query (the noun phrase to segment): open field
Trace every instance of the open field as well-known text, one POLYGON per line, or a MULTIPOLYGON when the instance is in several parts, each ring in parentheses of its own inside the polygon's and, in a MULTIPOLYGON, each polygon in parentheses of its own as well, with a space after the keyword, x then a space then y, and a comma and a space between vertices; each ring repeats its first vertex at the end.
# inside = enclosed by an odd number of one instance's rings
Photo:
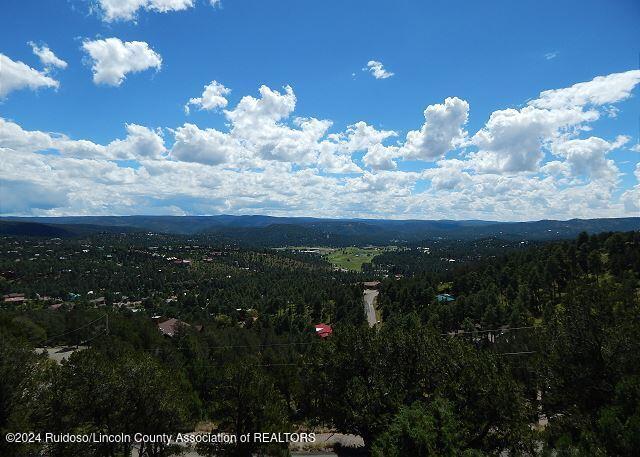
POLYGON ((335 267, 355 271, 361 271, 363 263, 369 263, 373 257, 383 252, 383 248, 369 248, 349 247, 334 250, 326 255, 326 259, 335 267))

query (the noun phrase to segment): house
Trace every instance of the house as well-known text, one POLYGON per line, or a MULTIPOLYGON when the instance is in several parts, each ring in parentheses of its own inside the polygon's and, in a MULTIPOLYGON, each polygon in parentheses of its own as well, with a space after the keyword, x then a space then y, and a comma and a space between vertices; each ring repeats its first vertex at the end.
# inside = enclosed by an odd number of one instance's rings
POLYGON ((315 329, 316 333, 319 337, 323 339, 326 338, 332 334, 333 330, 331 326, 332 325, 325 324, 323 323, 319 323, 315 325, 315 329))
POLYGON ((11 294, 3 295, 3 301, 6 303, 22 303, 26 301, 26 298, 24 293, 9 293, 11 294))
POLYGON ((455 299, 452 295, 448 294, 439 294, 436 296, 436 300, 439 302, 451 302, 455 301, 455 299))
POLYGON ((95 299, 89 300, 89 303, 92 304, 97 307, 98 306, 105 306, 106 304, 106 300, 104 296, 102 296, 95 299))
POLYGON ((177 332, 180 327, 183 326, 189 327, 189 324, 186 323, 175 318, 157 318, 157 324, 158 328, 161 333, 169 337, 173 337, 177 332))
POLYGON ((363 285, 365 289, 378 289, 381 283, 380 281, 367 281, 369 282, 364 282, 363 285))
POLYGON ((142 300, 132 301, 128 300, 127 298, 128 297, 123 297, 123 299, 127 299, 126 301, 115 302, 111 305, 115 308, 119 308, 120 309, 125 308, 130 310, 134 312, 137 312, 142 305, 142 300))

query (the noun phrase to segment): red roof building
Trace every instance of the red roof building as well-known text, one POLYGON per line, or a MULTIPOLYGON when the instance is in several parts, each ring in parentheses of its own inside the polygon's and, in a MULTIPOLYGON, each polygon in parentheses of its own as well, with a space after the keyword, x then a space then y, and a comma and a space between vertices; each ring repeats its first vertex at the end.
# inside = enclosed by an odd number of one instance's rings
POLYGON ((331 326, 327 324, 321 323, 315 325, 315 330, 317 335, 321 338, 326 338, 332 334, 333 330, 331 326))

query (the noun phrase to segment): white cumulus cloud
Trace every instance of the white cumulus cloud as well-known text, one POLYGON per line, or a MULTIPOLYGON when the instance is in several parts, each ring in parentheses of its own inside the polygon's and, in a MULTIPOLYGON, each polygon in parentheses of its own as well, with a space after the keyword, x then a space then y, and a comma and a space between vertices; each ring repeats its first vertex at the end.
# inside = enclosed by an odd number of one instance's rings
POLYGON ((124 42, 117 38, 113 37, 108 39, 86 40, 81 47, 88 54, 92 61, 93 81, 97 84, 104 84, 118 87, 124 80, 128 73, 140 72, 151 68, 160 69, 162 64, 162 57, 145 42, 138 41, 124 42))
POLYGON ((48 72, 53 68, 65 69, 68 64, 63 60, 56 56, 47 45, 38 45, 33 42, 27 43, 30 45, 34 54, 39 58, 41 63, 48 72))
POLYGON ((398 156, 398 147, 392 146, 385 146, 379 143, 369 147, 366 154, 363 157, 363 163, 369 168, 373 170, 393 170, 397 168, 397 164, 395 160, 398 156))
POLYGON ((249 96, 243 97, 234 109, 224 111, 232 126, 230 134, 239 139, 259 157, 268 160, 276 160, 306 163, 313 161, 317 151, 317 143, 323 137, 330 126, 331 122, 310 118, 294 118, 294 129, 284 122, 294 111, 296 104, 296 97, 291 86, 285 86, 285 92, 281 93, 264 85, 259 88, 260 98, 249 96))
POLYGON ((127 135, 124 140, 114 140, 107 145, 106 152, 107 157, 126 160, 131 159, 139 160, 142 159, 159 159, 166 151, 163 138, 158 131, 151 130, 147 127, 135 124, 126 124, 127 135))
POLYGON ((531 171, 537 171, 544 154, 542 147, 545 142, 549 142, 560 135, 562 129, 597 119, 597 114, 593 112, 584 112, 578 109, 561 109, 547 110, 528 106, 520 110, 514 109, 500 110, 493 112, 484 127, 474 135, 471 142, 480 149, 474 156, 476 168, 487 172, 512 173, 531 171))
POLYGON ((640 83, 640 69, 596 77, 590 81, 578 83, 566 88, 543 91, 538 98, 532 100, 522 109, 507 109, 495 111, 482 129, 473 136, 471 142, 480 149, 474 156, 475 168, 486 172, 507 173, 532 172, 538 171, 546 149, 569 138, 574 137, 591 123, 599 119, 602 113, 611 112, 610 104, 619 102, 629 98, 633 89, 640 83))
POLYGON ((394 76, 394 73, 387 70, 384 66, 382 62, 373 60, 370 60, 365 68, 363 68, 363 71, 367 71, 371 73, 375 79, 386 79, 394 76))
POLYGON ((529 102, 530 106, 542 109, 563 109, 593 105, 600 106, 618 102, 629 97, 633 89, 640 81, 640 70, 629 71, 596 77, 590 81, 578 83, 566 88, 543 91, 538 98, 529 102))
POLYGON ((211 165, 216 165, 237 160, 239 155, 243 149, 239 142, 232 138, 228 135, 215 129, 201 129, 193 124, 186 123, 181 127, 177 128, 174 133, 175 141, 171 151, 171 156, 175 159, 188 162, 194 162, 211 165))
POLYGON ((222 84, 214 80, 204 87, 204 91, 200 97, 192 98, 187 103, 184 108, 186 113, 189 114, 190 110, 190 106, 195 106, 202 110, 213 110, 226 107, 228 103, 226 97, 231 91, 231 89, 227 88, 222 84))
POLYGON ((397 136, 396 131, 384 130, 379 130, 363 121, 360 121, 352 125, 348 126, 344 133, 331 136, 341 143, 341 149, 352 152, 365 150, 384 141, 389 138, 397 136))
POLYGON ((629 189, 622 194, 621 199, 623 203, 626 210, 631 214, 636 215, 640 214, 640 163, 636 164, 634 173, 637 183, 635 186, 629 189))
POLYGON ((562 142, 553 146, 553 153, 565 159, 571 173, 575 176, 584 176, 596 179, 604 179, 615 180, 619 173, 619 171, 613 160, 605 158, 607 153, 624 145, 629 139, 628 137, 620 136, 613 142, 609 142, 601 138, 595 137, 591 137, 584 139, 574 139, 562 142))
POLYGON ((405 159, 414 159, 430 161, 442 157, 445 153, 459 145, 467 134, 463 129, 468 119, 469 105, 466 101, 455 97, 449 97, 441 104, 429 105, 424 112, 425 122, 420 130, 411 131, 407 133, 406 141, 400 152, 405 159))
POLYGON ((30 67, 22 62, 18 61, 14 61, 5 55, 0 53, 0 99, 4 98, 12 91, 28 88, 32 90, 36 90, 42 87, 45 87, 57 89, 59 86, 59 82, 43 73, 30 67))
POLYGON ((164 13, 172 11, 178 11, 187 9, 192 7, 194 3, 193 0, 96 0, 99 8, 101 10, 103 19, 108 22, 116 21, 120 20, 124 21, 135 20, 139 10, 144 10, 164 13))
MULTIPOLYGON (((244 96, 234 108, 223 111, 229 122, 229 130, 201 129, 193 124, 187 123, 174 130, 175 142, 171 150, 171 157, 183 161, 232 167, 264 167, 270 162, 293 163, 308 166, 315 164, 318 168, 330 173, 360 172, 360 168, 351 160, 351 154, 395 133, 377 130, 363 122, 349 126, 345 132, 327 136, 327 131, 332 125, 331 121, 302 117, 292 117, 296 104, 296 95, 289 85, 281 92, 262 85, 259 90, 260 97, 244 96)), ((215 91, 219 94, 221 87, 214 85, 215 91)))
POLYGON ((8 150, 25 153, 33 153, 51 150, 56 151, 62 156, 83 159, 124 160, 159 159, 166 151, 163 139, 159 132, 136 124, 125 124, 127 135, 124 139, 116 139, 105 145, 99 144, 85 139, 75 140, 63 134, 53 134, 48 132, 24 130, 21 126, 13 122, 0 118, 0 150, 8 150))

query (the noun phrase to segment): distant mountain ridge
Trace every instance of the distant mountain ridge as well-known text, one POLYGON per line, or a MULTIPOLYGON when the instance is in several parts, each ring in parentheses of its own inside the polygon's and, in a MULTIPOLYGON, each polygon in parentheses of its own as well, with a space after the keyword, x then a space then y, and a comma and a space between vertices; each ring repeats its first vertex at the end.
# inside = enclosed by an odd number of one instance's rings
POLYGON ((206 235, 223 240, 266 246, 324 244, 332 245, 371 244, 402 242, 413 243, 429 239, 460 239, 465 240, 492 237, 514 239, 546 240, 572 238, 583 231, 591 233, 640 230, 640 217, 592 219, 574 219, 566 221, 548 220, 525 222, 504 222, 473 220, 387 220, 365 219, 327 219, 304 217, 281 217, 254 215, 239 216, 221 215, 217 216, 82 216, 60 217, 10 217, 0 218, 0 234, 35 236, 78 236, 103 232, 111 233, 141 231, 185 235, 206 235))
POLYGON ((118 227, 87 224, 45 223, 12 219, 0 219, 0 235, 45 237, 56 238, 65 238, 88 235, 99 233, 131 233, 139 230, 135 228, 127 226, 122 226, 118 227))

